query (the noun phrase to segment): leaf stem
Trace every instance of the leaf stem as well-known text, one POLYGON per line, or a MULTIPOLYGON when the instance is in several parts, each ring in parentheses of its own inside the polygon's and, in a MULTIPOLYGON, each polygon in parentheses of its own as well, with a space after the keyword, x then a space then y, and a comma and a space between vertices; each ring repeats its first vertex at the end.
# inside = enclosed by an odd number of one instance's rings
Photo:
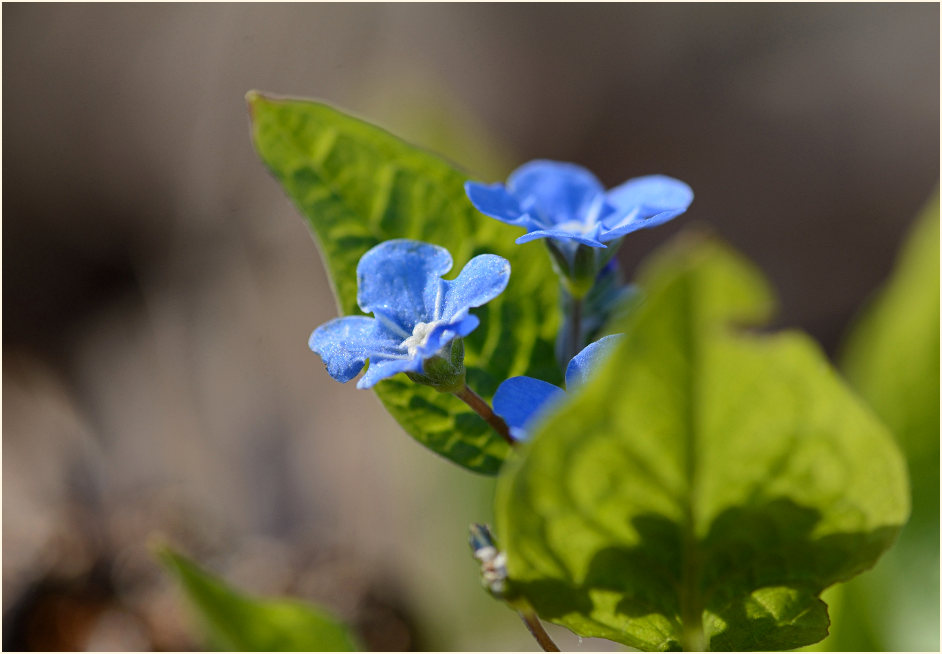
POLYGON ((453 394, 464 402, 480 416, 507 442, 512 446, 517 446, 517 442, 510 434, 509 428, 504 420, 496 414, 488 403, 466 385, 453 394))
POLYGON ((536 614, 531 609, 518 610, 518 612, 521 618, 542 649, 547 652, 559 652, 560 650, 544 629, 536 614))

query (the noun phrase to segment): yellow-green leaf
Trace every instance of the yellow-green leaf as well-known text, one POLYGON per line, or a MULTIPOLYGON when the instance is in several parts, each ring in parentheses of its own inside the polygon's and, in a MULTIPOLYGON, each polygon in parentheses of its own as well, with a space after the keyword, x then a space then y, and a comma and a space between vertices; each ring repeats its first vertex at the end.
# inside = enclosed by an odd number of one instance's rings
POLYGON ((291 599, 256 598, 236 590, 221 579, 207 572, 185 557, 164 547, 158 554, 165 567, 179 582, 211 645, 223 651, 357 651, 356 641, 348 629, 325 611, 309 603, 291 599))
POLYGON ((891 543, 910 512, 905 462, 889 433, 832 369, 818 346, 800 332, 765 333, 745 328, 763 323, 773 304, 768 288, 752 266, 717 242, 683 242, 657 254, 638 278, 644 300, 614 330, 626 334, 620 345, 596 376, 546 418, 521 456, 508 464, 499 479, 496 503, 497 536, 506 549, 511 587, 530 601, 541 616, 583 635, 606 637, 643 650, 703 649, 734 650, 790 649, 820 640, 827 634, 828 616, 820 592, 869 568, 891 543))
POLYGON ((843 352, 842 365, 849 380, 893 432, 907 456, 913 492, 913 513, 897 544, 874 571, 839 589, 841 607, 832 618, 832 636, 821 645, 827 649, 852 650, 938 651, 940 643, 939 523, 940 349, 940 209, 938 193, 919 215, 904 245, 892 277, 856 323, 843 352))
MULTIPOLYGON (((457 271, 473 256, 491 252, 510 260, 512 272, 509 285, 502 295, 475 311, 482 325, 464 341, 469 385, 488 400, 500 382, 511 376, 525 374, 559 382, 561 376, 554 359, 552 345, 559 319, 557 284, 546 254, 540 244, 514 245, 519 230, 479 214, 468 201, 462 186, 468 177, 445 160, 403 141, 381 129, 318 102, 269 98, 252 91, 248 96, 254 142, 260 156, 305 217, 320 250, 336 294, 341 315, 359 315, 356 300, 356 264, 364 252, 384 239, 409 238, 441 245, 452 253, 457 271)), ((379 384, 375 390, 385 406, 409 434, 434 451, 473 471, 495 475, 510 447, 458 399, 410 382, 403 374, 379 384)))

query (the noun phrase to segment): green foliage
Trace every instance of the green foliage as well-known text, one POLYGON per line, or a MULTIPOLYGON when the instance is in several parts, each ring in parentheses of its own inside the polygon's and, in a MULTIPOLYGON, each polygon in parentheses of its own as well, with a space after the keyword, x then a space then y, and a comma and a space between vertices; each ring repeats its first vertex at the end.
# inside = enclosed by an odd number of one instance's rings
MULTIPOLYGON (((939 434, 940 272, 940 207, 937 195, 922 212, 905 244, 892 279, 849 336, 842 363, 848 378, 894 432, 905 450, 913 459, 930 457, 939 452, 939 434)), ((938 479, 938 456, 931 463, 938 479)))
POLYGON ((220 579, 208 573, 183 556, 164 548, 158 553, 166 569, 171 572, 180 583, 201 623, 212 646, 222 651, 358 651, 355 640, 346 627, 324 612, 309 603, 287 599, 258 599, 236 591, 220 579))
POLYGON ((891 280, 856 324, 841 358, 848 379, 896 436, 908 459, 913 494, 913 513, 896 546, 874 571, 839 589, 841 609, 834 614, 832 635, 822 646, 842 650, 886 650, 937 651, 939 647, 939 528, 940 340, 940 227, 938 194, 920 215, 906 242, 891 280))
MULTIPOLYGON (((473 256, 488 252, 508 258, 513 268, 509 286, 500 297, 475 311, 483 324, 465 340, 468 384, 488 400, 500 382, 511 376, 526 374, 558 383, 562 379, 553 357, 553 341, 559 321, 556 284, 548 258, 539 245, 515 246, 516 229, 476 213, 462 190, 466 176, 443 159, 408 144, 378 128, 317 102, 270 99, 252 91, 247 97, 252 118, 253 139, 260 156, 307 219, 329 273, 342 315, 360 314, 356 302, 356 264, 363 253, 383 240, 407 237, 443 246, 453 254, 456 273, 473 256)), ((509 446, 457 398, 413 383, 402 374, 375 387, 380 400, 409 434, 434 451, 471 470, 494 475, 509 452, 509 446)))
POLYGON ((818 597, 823 589, 869 568, 891 543, 910 512, 905 464, 889 433, 844 385, 813 342, 798 331, 769 334, 743 328, 764 323, 773 308, 769 289, 751 266, 718 243, 685 241, 663 251, 645 267, 638 281, 644 296, 639 306, 611 330, 625 332, 623 342, 594 378, 548 416, 520 457, 507 464, 499 480, 496 504, 497 533, 507 554, 512 589, 530 601, 541 616, 585 636, 603 636, 643 650, 703 649, 760 650, 796 648, 827 636, 828 609, 818 597))

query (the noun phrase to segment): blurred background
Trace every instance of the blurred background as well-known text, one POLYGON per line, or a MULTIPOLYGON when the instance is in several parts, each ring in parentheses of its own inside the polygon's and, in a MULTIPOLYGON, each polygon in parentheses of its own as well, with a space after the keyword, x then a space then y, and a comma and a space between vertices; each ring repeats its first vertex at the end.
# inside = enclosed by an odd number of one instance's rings
MULTIPOLYGON (((689 223, 705 223, 760 265, 781 295, 778 324, 805 328, 833 355, 856 312, 887 277, 903 235, 939 180, 939 6, 935 4, 584 5, 158 4, 4 4, 3 9, 3 648, 8 649, 189 649, 199 646, 176 589, 153 560, 151 543, 168 540, 246 591, 308 597, 352 623, 372 649, 537 649, 515 616, 483 593, 466 544, 468 522, 489 520, 493 482, 452 466, 406 437, 371 394, 332 382, 306 344, 311 329, 337 314, 319 258, 302 220, 253 152, 243 97, 248 89, 323 99, 444 154, 484 181, 497 181, 525 160, 539 157, 582 162, 610 186, 637 175, 663 172, 690 183, 697 197, 686 217, 628 238, 619 256, 626 269, 689 223)), ((564 649, 611 647, 601 640, 582 643, 554 629, 564 649)))

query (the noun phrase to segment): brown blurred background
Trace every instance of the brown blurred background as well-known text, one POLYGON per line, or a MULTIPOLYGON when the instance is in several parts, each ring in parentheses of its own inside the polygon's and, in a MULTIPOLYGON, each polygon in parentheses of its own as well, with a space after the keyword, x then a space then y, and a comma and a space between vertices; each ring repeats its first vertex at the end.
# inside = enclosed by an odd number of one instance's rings
MULTIPOLYGON (((355 624, 372 649, 536 649, 516 617, 481 592, 465 541, 468 522, 489 520, 492 484, 435 457, 405 436, 369 393, 332 382, 305 343, 311 329, 337 312, 315 249, 302 221, 252 151, 243 97, 248 89, 322 98, 441 152, 488 182, 501 179, 520 162, 539 157, 581 162, 611 185, 641 174, 666 173, 690 183, 697 197, 685 218, 627 239, 620 256, 627 269, 686 224, 704 222, 762 266, 781 295, 779 323, 807 329, 833 354, 854 313, 885 278, 909 222, 939 181, 939 6, 935 4, 658 5, 7 4, 3 5, 3 649, 184 649, 198 646, 174 588, 155 565, 148 544, 165 538, 247 591, 306 596, 355 624)), ((599 648, 571 638, 566 647, 599 648)))

